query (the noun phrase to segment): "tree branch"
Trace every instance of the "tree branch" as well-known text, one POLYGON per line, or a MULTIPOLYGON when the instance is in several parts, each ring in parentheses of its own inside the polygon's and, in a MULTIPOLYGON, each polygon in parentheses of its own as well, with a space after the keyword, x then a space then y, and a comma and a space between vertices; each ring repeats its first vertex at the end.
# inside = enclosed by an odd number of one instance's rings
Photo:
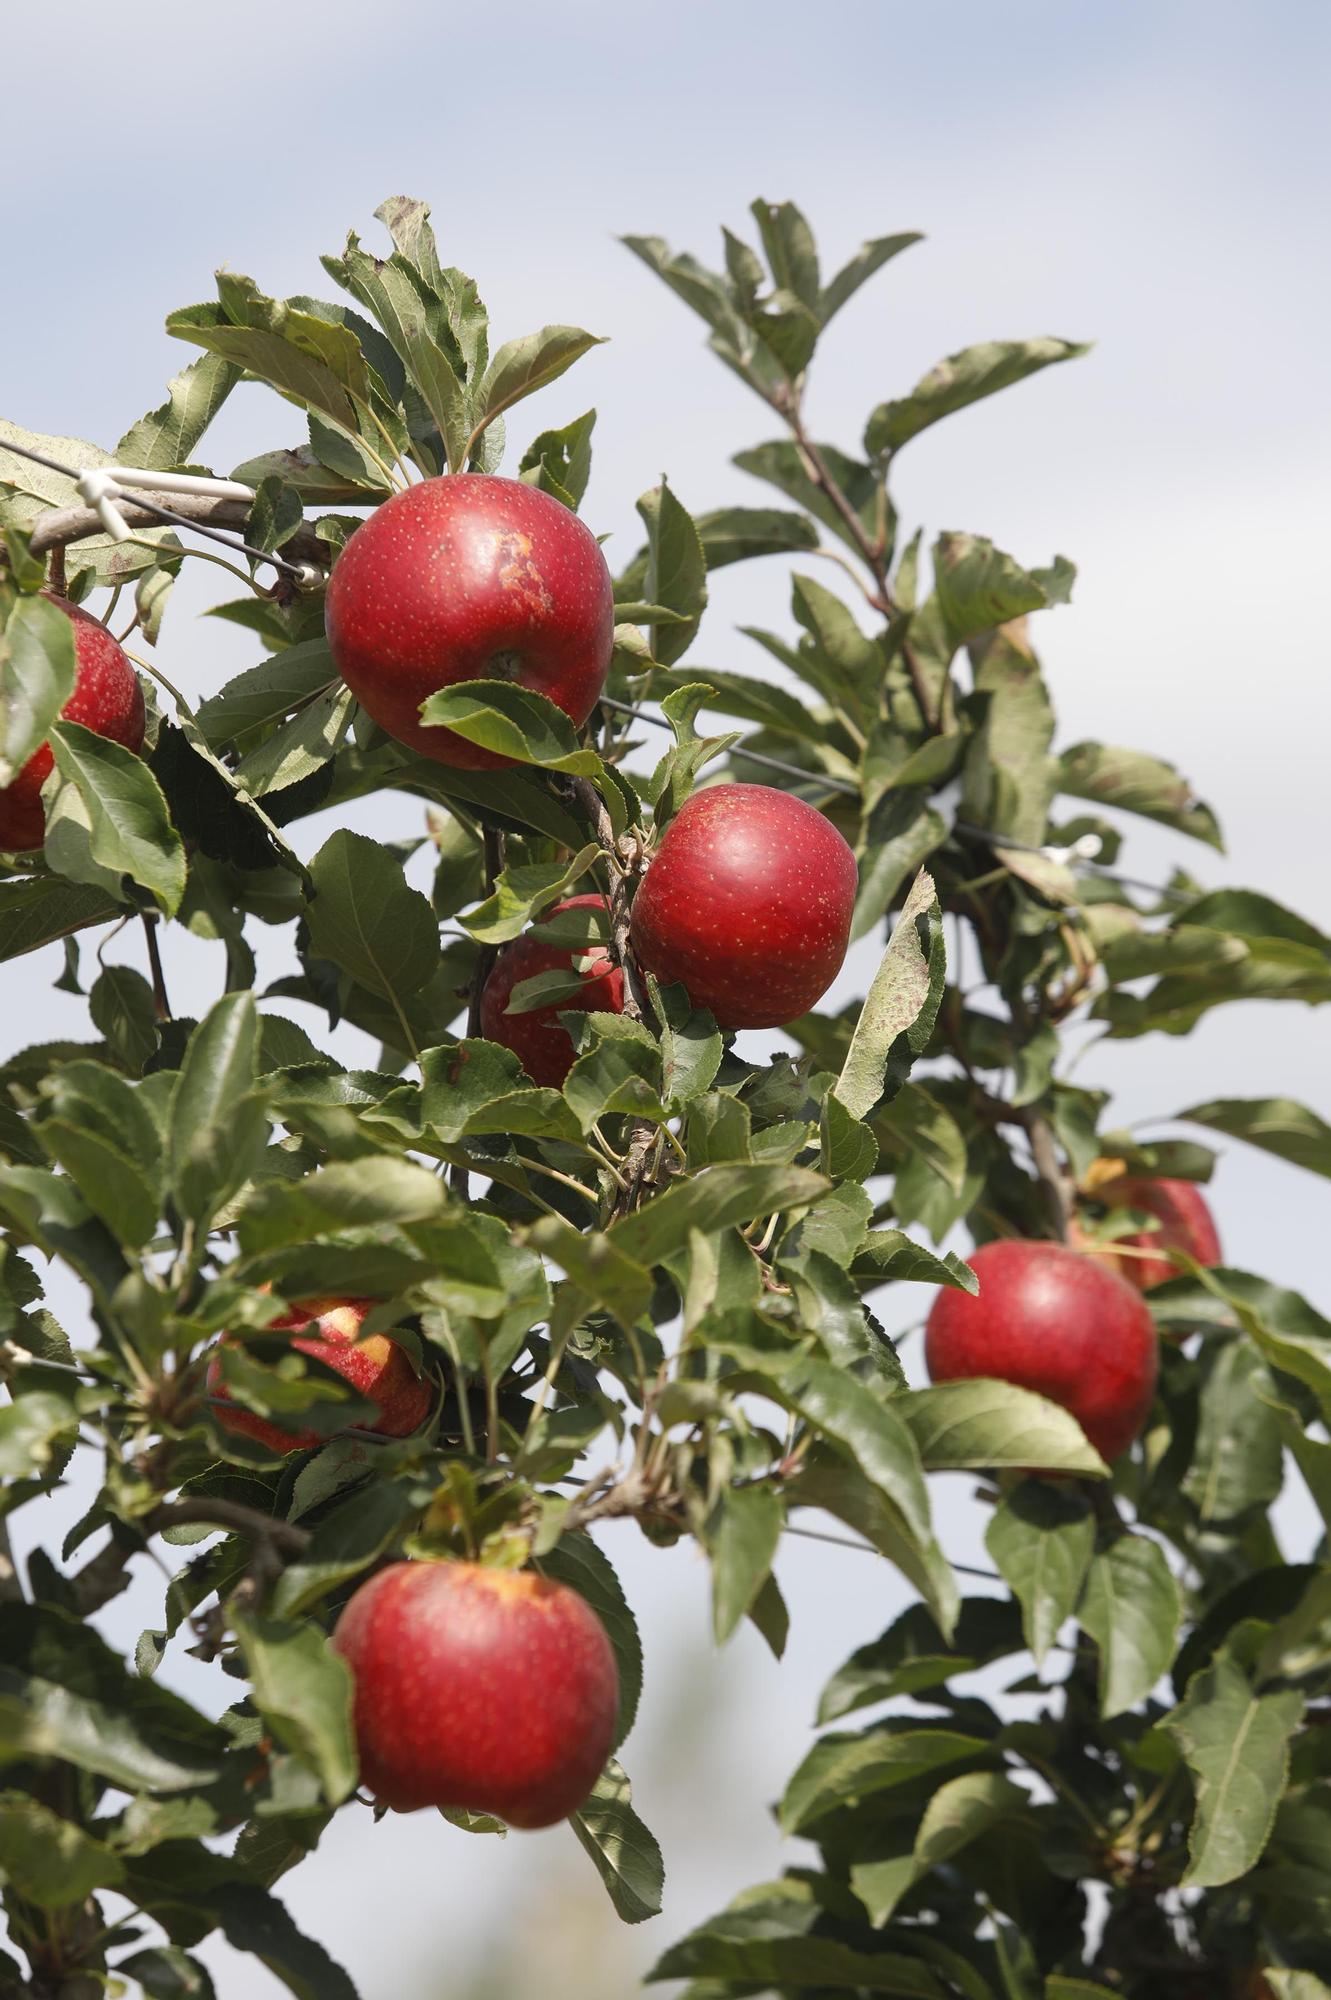
POLYGON ((1060 1240, 1067 1242, 1073 1209, 1072 1190, 1068 1179, 1059 1162, 1052 1125, 1043 1113, 1033 1109, 1026 1109, 1021 1116, 1039 1178, 1046 1192, 1052 1219, 1060 1240))
MULTIPOLYGON (((38 516, 31 531, 31 549, 36 556, 106 533, 97 511, 84 506, 50 510, 38 516)), ((182 516, 208 526, 244 530, 249 524, 250 507, 248 502, 197 495, 165 492, 147 495, 182 516)), ((334 551, 308 526, 295 532, 281 551, 291 559, 331 569, 334 551)), ((162 523, 128 497, 116 504, 130 526, 159 529, 162 523)))
POLYGON ((156 1533, 173 1526, 200 1525, 242 1534, 255 1541, 265 1541, 286 1556, 297 1557, 305 1552, 311 1541, 311 1532, 245 1505, 217 1498, 164 1502, 149 1517, 150 1531, 156 1533))

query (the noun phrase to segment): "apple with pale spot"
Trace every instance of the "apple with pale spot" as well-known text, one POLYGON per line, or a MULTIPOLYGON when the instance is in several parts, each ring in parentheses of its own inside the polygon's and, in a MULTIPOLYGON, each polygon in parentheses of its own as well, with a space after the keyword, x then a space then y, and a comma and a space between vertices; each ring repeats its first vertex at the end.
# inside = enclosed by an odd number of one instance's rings
POLYGON ((454 684, 492 678, 510 681, 548 697, 580 727, 602 691, 613 648, 614 604, 610 574, 595 537, 567 506, 522 481, 471 473, 437 477, 414 485, 383 503, 349 539, 332 570, 326 594, 326 631, 335 666, 364 709, 390 735, 421 756, 462 769, 496 769, 514 761, 443 728, 422 724, 419 710, 429 695, 454 684))
MULTIPOLYGON (((420 1428, 433 1402, 429 1384, 418 1376, 405 1349, 383 1333, 361 1337, 361 1326, 377 1301, 365 1299, 319 1298, 297 1304, 264 1329, 269 1334, 291 1333, 291 1348, 318 1360, 342 1377, 356 1392, 376 1404, 381 1415, 367 1428, 386 1437, 403 1437, 420 1428)), ((281 1455, 313 1447, 326 1440, 320 1432, 283 1430, 277 1421, 259 1416, 235 1403, 226 1385, 219 1356, 214 1355, 207 1371, 207 1387, 217 1421, 226 1430, 248 1438, 281 1455)))
POLYGON ((463 1562, 410 1561, 391 1564, 359 1586, 340 1616, 332 1643, 351 1669, 355 1687, 353 1719, 362 1781, 379 1804, 401 1812, 440 1806, 493 1814, 515 1828, 546 1827, 576 1811, 590 1794, 612 1748, 619 1703, 617 1664, 604 1626, 584 1598, 567 1586, 525 1570, 517 1573, 463 1562))
POLYGON ((631 944, 639 963, 664 983, 683 983, 695 1007, 709 1009, 723 1029, 783 1027, 816 1005, 840 970, 848 946, 858 880, 855 854, 823 814, 787 792, 756 784, 722 783, 693 794, 669 824, 632 905, 631 944))

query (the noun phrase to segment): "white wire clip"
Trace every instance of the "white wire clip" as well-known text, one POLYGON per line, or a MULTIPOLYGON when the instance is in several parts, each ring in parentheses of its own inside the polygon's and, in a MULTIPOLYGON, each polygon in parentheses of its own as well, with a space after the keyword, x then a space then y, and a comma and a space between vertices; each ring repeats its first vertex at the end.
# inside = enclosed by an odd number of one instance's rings
POLYGON ((1095 861, 1103 847, 1103 837, 1094 833, 1086 833, 1068 846, 1045 845, 1037 849, 1041 856, 1052 863, 1062 866, 1078 861, 1095 861))
POLYGON ((188 494, 253 503, 255 496, 253 489, 239 482, 207 476, 120 466, 113 463, 101 467, 84 469, 77 477, 76 487, 84 503, 96 511, 105 531, 115 542, 123 542, 134 533, 116 504, 133 498, 132 488, 141 488, 152 492, 188 494))

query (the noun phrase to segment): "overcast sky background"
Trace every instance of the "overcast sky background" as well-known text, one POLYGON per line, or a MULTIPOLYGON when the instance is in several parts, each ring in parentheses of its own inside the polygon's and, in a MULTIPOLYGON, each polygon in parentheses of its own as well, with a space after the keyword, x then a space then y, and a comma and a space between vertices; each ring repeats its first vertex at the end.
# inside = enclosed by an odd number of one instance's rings
MULTIPOLYGON (((601 412, 586 517, 621 562, 638 543, 632 501, 664 471, 692 509, 768 497, 727 460, 772 432, 765 411, 702 347, 702 325, 613 239, 653 231, 716 262, 721 221, 742 228, 753 196, 800 201, 833 269, 867 236, 918 227, 929 239, 875 279, 820 349, 810 405, 819 431, 853 451, 868 408, 971 340, 1050 333, 1098 342, 1093 352, 938 428, 903 456, 896 493, 905 525, 982 531, 1030 564, 1064 552, 1080 565, 1075 601, 1038 624, 1064 744, 1091 736, 1153 750, 1180 764, 1222 816, 1228 857, 1134 823, 1124 866, 1158 880, 1182 862, 1206 881, 1260 887, 1331 927, 1326 857, 1328 416, 1327 125, 1331 11, 1313 1, 1126 0, 920 8, 883 0, 764 5, 513 0, 499 12, 402 1, 197 5, 74 3, 6 18, 3 165, 10 243, 0 333, 0 414, 29 428, 113 443, 192 354, 161 331, 167 310, 211 295, 215 264, 250 274, 270 293, 332 290, 316 261, 393 192, 429 199, 445 257, 477 275, 500 339, 563 320, 613 337, 511 423, 512 446, 595 403, 601 412)), ((352 1807, 282 1893, 299 1920, 348 1964, 365 2000, 590 2000, 627 1994, 638 1969, 692 1921, 783 1859, 766 1807, 806 1746, 818 1686, 906 1600, 886 1566, 810 1542, 788 1541, 779 1565, 795 1628, 780 1669, 746 1629, 719 1661, 708 1646, 706 1576, 688 1550, 663 1558, 623 1526, 605 1535, 645 1629, 649 1673, 641 1721, 625 1752, 641 1810, 667 1851, 668 1910, 642 1932, 619 1932, 568 1832, 474 1841, 425 1814, 372 1829, 352 1807)), ((1122 1119, 1159 1118, 1210 1095, 1292 1094, 1331 1112, 1325 1020, 1303 1008, 1220 1009, 1189 1039, 1096 1047, 1078 1080, 1117 1089, 1122 1119)), ((1302 1288, 1325 1308, 1326 1185, 1235 1146, 1220 1163, 1214 1195, 1230 1260, 1302 1288)), ((786 565, 769 561, 721 574, 693 659, 755 673, 769 668, 735 623, 788 626, 786 565)), ((246 635, 191 615, 217 592, 200 564, 167 610, 162 665, 192 698, 259 657, 246 635)), ((0 1052, 85 1028, 80 1003, 50 990, 59 955, 3 969, 0 1052)), ((263 390, 239 390, 206 448, 218 470, 300 435, 299 418, 263 390)), ((221 988, 220 951, 170 937, 176 1008, 199 1012, 221 988)), ((204 1949, 224 2000, 266 2000, 277 1984, 215 1943, 204 1949)), ((983 1527, 958 1480, 938 1489, 944 1542, 964 1559, 983 1527)), ((161 1582, 148 1573, 100 1622, 120 1641, 156 1618, 161 1582)), ((417 831, 413 804, 369 804, 355 822, 394 838, 417 831)), ((327 815, 301 827, 311 852, 332 829, 327 815)), ((924 1293, 892 1304, 902 1325, 928 1304, 924 1293)), ((1297 1498, 1286 1514, 1293 1539, 1308 1530, 1297 1498)))

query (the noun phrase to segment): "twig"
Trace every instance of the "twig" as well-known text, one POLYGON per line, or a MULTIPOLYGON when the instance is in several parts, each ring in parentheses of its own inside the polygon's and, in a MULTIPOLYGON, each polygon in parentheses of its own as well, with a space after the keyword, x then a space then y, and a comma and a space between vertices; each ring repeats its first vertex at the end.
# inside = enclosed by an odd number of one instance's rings
POLYGON ((1052 1125, 1044 1114, 1029 1108, 1022 1115, 1022 1121, 1028 1136, 1032 1156, 1041 1182, 1046 1192, 1053 1222, 1060 1240, 1067 1242, 1073 1209, 1073 1197, 1070 1182, 1059 1163, 1052 1125))
POLYGON ((624 978, 623 1014, 630 1019, 641 1022, 650 1019, 650 1010, 630 945, 630 910, 624 862, 607 808, 589 779, 578 777, 571 780, 573 795, 587 816, 607 861, 611 953, 624 978))
MULTIPOLYGON (((888 583, 885 548, 869 534, 855 509, 832 474, 817 444, 809 436, 797 398, 785 397, 780 404, 808 476, 836 510, 873 577, 878 595, 868 600, 888 619, 898 612, 888 583)), ((939 716, 935 713, 923 667, 908 640, 902 639, 902 652, 923 721, 930 731, 938 729, 939 716)))
POLYGON ((8 1602, 20 1602, 23 1598, 23 1591, 14 1561, 7 1518, 0 1515, 0 1604, 8 1602))
POLYGON ((155 1020, 161 1026, 173 1020, 165 982, 157 935, 158 919, 154 912, 144 911, 142 917, 146 937, 150 968, 155 1020))
POLYGON ((218 1498, 165 1502, 148 1517, 151 1533, 173 1526, 200 1525, 242 1534, 256 1541, 265 1541, 287 1556, 298 1557, 308 1548, 311 1538, 309 1531, 245 1505, 218 1498))

